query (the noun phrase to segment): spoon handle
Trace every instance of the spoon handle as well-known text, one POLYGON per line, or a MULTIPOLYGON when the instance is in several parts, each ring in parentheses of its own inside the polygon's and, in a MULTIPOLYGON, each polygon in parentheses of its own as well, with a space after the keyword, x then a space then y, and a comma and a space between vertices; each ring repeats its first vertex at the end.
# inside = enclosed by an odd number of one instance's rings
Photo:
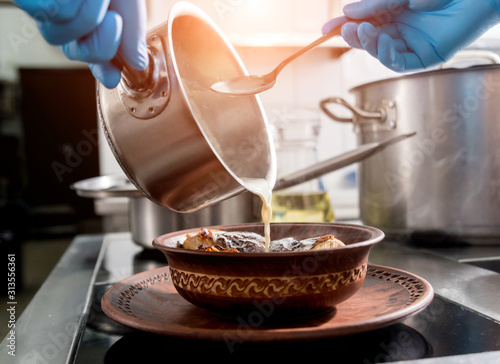
POLYGON ((341 29, 344 23, 340 24, 329 32, 320 37, 308 45, 304 47, 281 62, 275 69, 272 73, 278 73, 289 63, 295 59, 300 56, 321 44, 332 38, 341 34, 341 29))

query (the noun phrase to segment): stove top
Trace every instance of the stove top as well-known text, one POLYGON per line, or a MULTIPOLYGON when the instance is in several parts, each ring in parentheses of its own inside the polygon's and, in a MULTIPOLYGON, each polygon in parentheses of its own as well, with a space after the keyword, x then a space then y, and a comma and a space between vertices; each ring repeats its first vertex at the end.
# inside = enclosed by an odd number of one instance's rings
POLYGON ((76 357, 76 363, 91 363, 97 352, 103 355, 105 363, 150 362, 169 353, 185 353, 193 361, 205 359, 209 355, 219 360, 248 359, 253 360, 274 359, 295 361, 315 357, 338 357, 344 360, 348 357, 348 363, 387 363, 428 358, 439 358, 500 350, 500 325, 437 295, 426 311, 385 328, 360 334, 337 338, 296 342, 234 343, 199 341, 165 337, 139 332, 124 332, 103 320, 96 325, 90 323, 86 330, 76 357), (112 330, 106 335, 102 334, 105 329, 112 330))
MULTIPOLYGON (((38 362, 63 363, 101 363, 145 362, 171 357, 170 353, 181 353, 191 360, 204 359, 208 356, 221 360, 248 359, 262 360, 273 359, 288 360, 310 359, 324 354, 333 359, 338 357, 351 363, 371 363, 409 361, 413 363, 457 363, 500 363, 500 274, 495 270, 500 262, 500 247, 484 247, 423 249, 393 241, 385 241, 373 247, 369 263, 402 269, 418 275, 430 282, 436 294, 431 304, 423 311, 382 329, 345 337, 295 342, 239 343, 230 351, 226 342, 211 342, 165 337, 132 330, 110 320, 101 310, 100 299, 106 290, 114 283, 137 273, 166 265, 166 260, 159 251, 146 249, 134 243, 127 232, 100 236, 78 236, 40 291, 18 321, 17 350, 20 357, 38 362), (40 336, 40 331, 48 334, 40 336)), ((0 361, 8 357, 6 337, 0 349, 0 361)))

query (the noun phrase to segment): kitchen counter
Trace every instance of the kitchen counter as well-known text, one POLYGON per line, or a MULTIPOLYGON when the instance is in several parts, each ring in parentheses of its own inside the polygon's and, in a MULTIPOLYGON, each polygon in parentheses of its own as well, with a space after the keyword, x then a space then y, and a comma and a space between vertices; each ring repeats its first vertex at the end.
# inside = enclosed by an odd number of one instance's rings
POLYGON ((0 363, 117 363, 152 360, 159 355, 170 357, 169 352, 179 351, 192 358, 210 356, 225 359, 251 358, 257 355, 262 357, 270 347, 276 356, 282 359, 288 356, 295 359, 327 352, 331 355, 349 355, 351 363, 397 362, 426 364, 459 363, 500 363, 500 274, 494 269, 500 266, 500 246, 472 247, 419 248, 405 243, 385 240, 372 249, 369 263, 402 269, 422 277, 431 283, 436 294, 432 303, 424 310, 384 329, 347 337, 294 344, 277 341, 269 344, 244 344, 239 353, 229 354, 223 343, 213 342, 209 343, 158 336, 132 330, 112 321, 104 315, 100 307, 100 298, 112 284, 136 273, 164 266, 167 262, 159 252, 143 248, 132 242, 130 233, 77 236, 25 311, 16 321, 14 334, 7 335, 0 345, 0 363), (413 341, 402 340, 410 334, 413 341))

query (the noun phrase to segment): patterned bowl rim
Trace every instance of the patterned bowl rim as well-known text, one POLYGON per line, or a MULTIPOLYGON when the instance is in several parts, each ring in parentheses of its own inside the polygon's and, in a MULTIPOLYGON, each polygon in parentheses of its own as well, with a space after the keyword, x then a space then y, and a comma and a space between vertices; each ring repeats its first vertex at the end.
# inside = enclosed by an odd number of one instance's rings
MULTIPOLYGON (((273 225, 315 226, 330 226, 333 228, 346 228, 356 230, 367 230, 373 234, 372 238, 358 242, 335 248, 312 251, 272 252, 249 252, 237 254, 239 259, 252 258, 295 256, 300 255, 309 256, 313 254, 322 254, 354 249, 362 247, 370 247, 383 240, 385 236, 383 231, 374 227, 364 225, 349 223, 271 223, 271 229, 273 225)), ((190 233, 199 231, 202 228, 191 228, 165 234, 158 237, 153 240, 153 247, 163 252, 179 254, 197 255, 204 256, 229 256, 234 257, 236 253, 228 252, 215 252, 196 250, 192 250, 166 246, 164 243, 165 240, 190 233)), ((237 228, 254 227, 259 227, 264 229, 264 223, 243 223, 241 224, 223 225, 207 226, 206 229, 221 230, 225 230, 237 228)))

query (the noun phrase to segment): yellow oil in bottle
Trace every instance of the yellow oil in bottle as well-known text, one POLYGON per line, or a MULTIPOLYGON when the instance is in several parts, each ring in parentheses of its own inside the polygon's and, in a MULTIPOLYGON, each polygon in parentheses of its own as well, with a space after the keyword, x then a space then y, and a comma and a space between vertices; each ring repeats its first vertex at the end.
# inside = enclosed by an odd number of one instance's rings
POLYGON ((310 192, 286 193, 274 192, 272 200, 272 222, 330 222, 334 220, 334 214, 330 202, 329 196, 327 192, 310 192))
MULTIPOLYGON (((292 174, 297 171, 311 166, 318 162, 317 148, 321 123, 321 118, 318 109, 292 109, 285 113, 278 114, 272 121, 274 133, 278 168, 277 172, 278 178, 292 174)), ((334 220, 334 214, 332 210, 328 193, 320 177, 282 190, 273 191, 271 206, 272 210, 272 222, 330 222, 334 220)))

